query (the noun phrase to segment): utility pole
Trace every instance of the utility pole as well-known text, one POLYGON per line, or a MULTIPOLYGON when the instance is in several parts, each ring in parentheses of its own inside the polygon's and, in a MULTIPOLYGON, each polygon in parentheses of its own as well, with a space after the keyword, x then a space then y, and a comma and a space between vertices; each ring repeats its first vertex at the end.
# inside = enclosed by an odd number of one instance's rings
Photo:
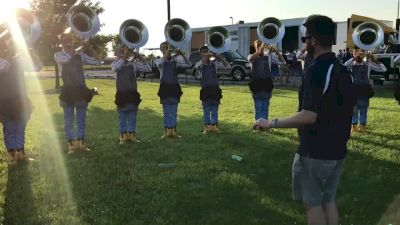
POLYGON ((170 15, 170 0, 167 0, 167 4, 168 16, 168 20, 169 22, 171 18, 170 15))

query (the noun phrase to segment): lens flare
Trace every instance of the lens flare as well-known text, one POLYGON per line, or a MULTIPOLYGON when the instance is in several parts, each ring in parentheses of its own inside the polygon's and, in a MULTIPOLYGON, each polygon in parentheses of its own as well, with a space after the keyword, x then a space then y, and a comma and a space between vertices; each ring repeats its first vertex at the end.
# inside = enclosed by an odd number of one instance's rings
MULTIPOLYGON (((38 138, 34 143, 37 146, 38 154, 37 160, 33 161, 34 167, 38 167, 40 172, 37 177, 32 178, 32 182, 44 182, 41 178, 45 177, 48 182, 44 184, 38 185, 43 189, 43 185, 51 187, 51 190, 58 190, 53 192, 48 192, 43 196, 39 196, 39 198, 49 199, 49 202, 62 202, 60 214, 69 216, 65 219, 73 224, 82 224, 80 218, 77 214, 77 207, 71 189, 70 181, 64 159, 63 149, 59 143, 56 129, 52 117, 52 112, 50 112, 46 96, 40 83, 36 76, 24 76, 25 81, 28 92, 35 108, 39 112, 33 113, 28 124, 39 124, 41 131, 30 131, 29 134, 38 138)), ((25 37, 30 30, 26 31, 25 27, 21 28, 21 24, 16 15, 17 9, 24 5, 26 6, 21 8, 27 8, 28 1, 16 1, 15 0, 5 2, 0 9, 0 23, 4 24, 11 37, 9 40, 12 41, 16 53, 21 60, 18 66, 22 68, 29 74, 33 71, 37 70, 40 63, 37 56, 26 43, 25 37)), ((23 94, 26 90, 18 90, 23 94)), ((20 87, 22 89, 26 87, 20 87)))

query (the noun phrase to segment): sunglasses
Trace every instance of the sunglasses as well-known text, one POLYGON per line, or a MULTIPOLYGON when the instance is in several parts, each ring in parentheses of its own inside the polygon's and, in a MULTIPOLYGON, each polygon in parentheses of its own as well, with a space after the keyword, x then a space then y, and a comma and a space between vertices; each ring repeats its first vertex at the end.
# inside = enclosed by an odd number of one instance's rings
POLYGON ((304 44, 306 41, 306 40, 312 38, 312 36, 303 36, 302 38, 301 36, 301 40, 304 44))

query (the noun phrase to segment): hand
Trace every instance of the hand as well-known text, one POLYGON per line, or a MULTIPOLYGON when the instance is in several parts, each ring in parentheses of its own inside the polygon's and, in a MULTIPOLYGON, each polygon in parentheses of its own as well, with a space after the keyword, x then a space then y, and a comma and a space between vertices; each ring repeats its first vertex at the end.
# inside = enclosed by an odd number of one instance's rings
POLYGON ((265 128, 269 129, 272 128, 272 121, 267 120, 262 118, 261 118, 257 120, 256 120, 254 124, 254 126, 261 127, 261 128, 265 128))

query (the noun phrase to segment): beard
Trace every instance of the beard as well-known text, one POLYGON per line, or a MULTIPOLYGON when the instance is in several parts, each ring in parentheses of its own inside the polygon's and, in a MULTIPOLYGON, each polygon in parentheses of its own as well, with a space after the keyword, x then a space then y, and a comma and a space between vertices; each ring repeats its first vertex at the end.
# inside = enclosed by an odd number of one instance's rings
POLYGON ((315 50, 314 46, 306 44, 308 45, 306 46, 307 56, 308 56, 312 58, 314 57, 315 50))

